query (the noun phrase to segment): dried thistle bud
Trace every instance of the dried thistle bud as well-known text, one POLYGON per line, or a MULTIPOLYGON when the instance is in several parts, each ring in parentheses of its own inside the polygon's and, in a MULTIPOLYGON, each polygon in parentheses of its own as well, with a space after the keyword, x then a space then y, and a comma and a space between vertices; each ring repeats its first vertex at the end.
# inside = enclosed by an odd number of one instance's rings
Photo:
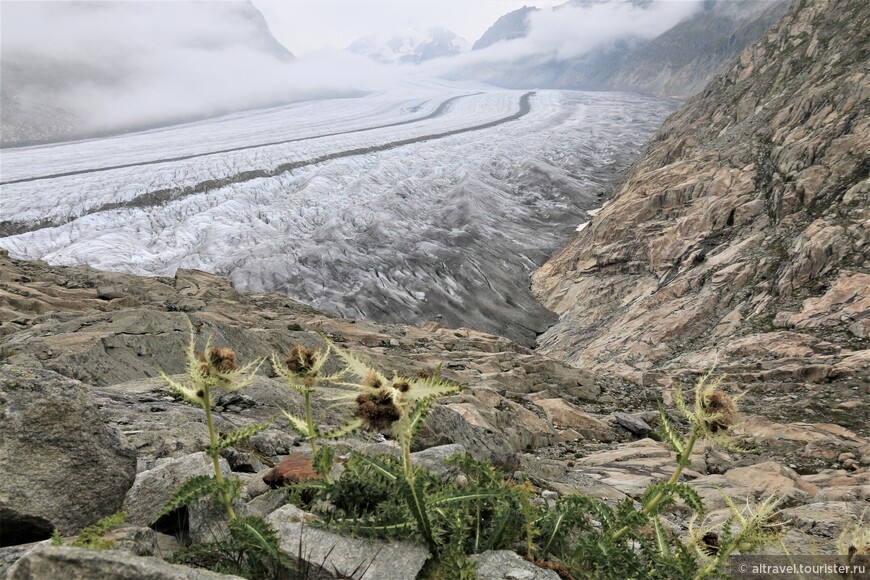
POLYGON ((731 397, 722 391, 714 391, 704 402, 704 410, 708 428, 713 433, 726 430, 737 422, 737 410, 736 405, 731 397))
POLYGON ((719 553, 720 547, 720 539, 718 533, 711 531, 705 534, 700 540, 700 546, 708 555, 714 556, 719 553))
POLYGON ((393 384, 393 387, 402 393, 406 393, 410 390, 411 386, 407 381, 398 381, 393 384))
POLYGON ((375 394, 362 394, 357 397, 354 412, 355 416, 363 420, 365 429, 379 432, 386 431, 392 428, 392 424, 400 419, 401 413, 387 392, 383 391, 375 394))
POLYGON ((202 369, 204 373, 209 374, 215 372, 224 374, 239 370, 236 353, 231 349, 213 347, 199 354, 202 369))
POLYGON ((286 368, 297 375, 307 375, 311 373, 317 362, 317 353, 313 350, 300 345, 296 345, 292 349, 285 363, 286 368))
POLYGON ((365 378, 362 382, 362 385, 374 389, 380 389, 383 385, 381 380, 379 376, 374 372, 370 372, 365 378))

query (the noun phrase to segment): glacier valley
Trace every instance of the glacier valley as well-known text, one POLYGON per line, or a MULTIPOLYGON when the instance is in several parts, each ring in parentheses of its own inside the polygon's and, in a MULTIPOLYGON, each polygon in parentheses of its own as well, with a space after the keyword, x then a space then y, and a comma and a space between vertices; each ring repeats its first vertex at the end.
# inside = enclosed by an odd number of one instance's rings
POLYGON ((530 346, 555 317, 536 302, 529 289, 529 274, 565 243, 593 209, 603 204, 608 184, 640 153, 642 146, 679 103, 631 94, 544 90, 518 91, 418 79, 386 91, 350 98, 316 100, 113 137, 1 150, 0 172, 0 245, 15 257, 148 275, 171 275, 179 268, 194 268, 229 276, 241 291, 276 291, 335 314, 392 322, 420 323, 433 320, 449 327, 465 327, 505 335, 530 346))

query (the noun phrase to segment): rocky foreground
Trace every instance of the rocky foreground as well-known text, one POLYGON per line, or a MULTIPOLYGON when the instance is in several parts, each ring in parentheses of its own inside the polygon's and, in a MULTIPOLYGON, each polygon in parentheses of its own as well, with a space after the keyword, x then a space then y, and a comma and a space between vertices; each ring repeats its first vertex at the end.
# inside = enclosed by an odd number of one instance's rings
MULTIPOLYGON (((417 443, 416 461, 425 469, 443 469, 442 458, 457 451, 490 460, 508 473, 523 471, 535 483, 541 502, 574 491, 612 500, 639 496, 650 482, 670 476, 674 456, 656 437, 656 389, 594 376, 500 338, 464 329, 384 325, 331 317, 276 294, 240 294, 226 279, 196 271, 180 270, 174 278, 150 278, 18 261, 2 254, 0 262, 0 411, 4 417, 0 427, 0 511, 3 519, 1 560, 5 568, 27 553, 12 569, 11 578, 37 578, 75 562, 88 570, 138 570, 138 566, 169 566, 156 560, 141 561, 129 554, 166 557, 178 547, 178 538, 208 539, 216 520, 204 505, 191 507, 187 523, 167 522, 147 528, 159 507, 185 479, 211 469, 204 453, 208 432, 201 412, 171 396, 157 369, 179 374, 185 362, 177 343, 186 339, 191 323, 202 338, 211 333, 216 344, 234 347, 244 361, 300 343, 315 346, 321 332, 384 369, 409 374, 441 367, 445 376, 466 388, 437 406, 417 443), (127 526, 115 532, 119 552, 96 553, 44 545, 53 528, 67 535, 122 508, 130 514, 127 526)), ((833 552, 841 531, 867 517, 869 446, 867 438, 837 424, 775 423, 761 416, 745 416, 740 439, 758 451, 736 456, 700 446, 684 478, 717 510, 725 508, 723 496, 756 499, 772 494, 785 497, 786 545, 795 552, 833 552)), ((425 549, 415 546, 395 550, 302 525, 306 517, 269 485, 290 480, 310 448, 278 421, 246 446, 225 453, 223 468, 245 480, 243 495, 248 512, 266 516, 280 532, 285 546, 294 554, 301 540, 313 559, 324 558, 346 572, 377 552, 366 578, 411 578, 425 559, 425 549), (337 546, 329 555, 312 547, 337 546)), ((277 416, 280 407, 298 410, 300 401, 264 367, 249 390, 222 398, 215 409, 220 431, 277 416)), ((394 442, 362 434, 341 442, 339 453, 361 448, 390 451, 394 442)), ((508 552, 482 555, 500 571, 530 565, 508 552)), ((339 424, 341 411, 322 405, 316 410, 325 423, 339 424)), ((166 577, 211 578, 211 574, 165 568, 166 577)), ((677 510, 672 515, 674 530, 686 530, 677 510)), ((479 562, 480 575, 489 569, 479 562)))

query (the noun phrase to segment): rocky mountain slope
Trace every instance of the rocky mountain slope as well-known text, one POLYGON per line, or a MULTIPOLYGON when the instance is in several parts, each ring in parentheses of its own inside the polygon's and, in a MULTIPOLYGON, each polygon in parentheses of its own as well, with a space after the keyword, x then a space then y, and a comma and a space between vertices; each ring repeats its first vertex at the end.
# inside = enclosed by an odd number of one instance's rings
MULTIPOLYGON (((178 546, 176 538, 208 539, 215 521, 204 506, 191 506, 186 520, 149 525, 157 508, 184 480, 212 468, 202 451, 208 439, 203 413, 172 396, 157 372, 180 373, 185 365, 178 343, 186 338, 192 324, 202 342, 210 334, 217 344, 234 347, 243 361, 298 344, 319 345, 319 332, 384 369, 411 375, 441 367, 444 376, 466 387, 460 394, 442 400, 415 441, 414 461, 426 469, 437 469, 441 458, 460 451, 490 461, 508 472, 519 469, 533 482, 540 501, 574 491, 609 500, 639 497, 650 483, 670 476, 675 458, 665 445, 651 438, 658 423, 657 389, 590 374, 497 337, 463 329, 384 325, 329 316, 277 294, 241 294, 224 278, 193 270, 179 270, 174 278, 151 278, 14 260, 0 251, 0 510, 4 523, 0 537, 0 572, 11 566, 10 579, 38 578, 49 570, 61 577, 73 565, 94 575, 155 568, 168 578, 200 578, 148 556, 168 557, 178 546), (67 536, 121 507, 130 514, 127 525, 112 533, 118 548, 110 553, 47 547, 45 540, 54 528, 67 536), (27 461, 16 459, 26 446, 27 461)), ((716 514, 726 509, 722 494, 752 500, 776 493, 786 498, 784 515, 791 523, 784 540, 790 550, 831 552, 840 533, 863 519, 870 448, 865 437, 834 424, 776 423, 761 416, 746 416, 738 436, 756 451, 739 457, 699 445, 685 476, 716 514)), ((354 539, 299 523, 304 517, 271 482, 284 480, 312 449, 279 420, 244 446, 225 451, 221 466, 242 480, 244 511, 267 516, 292 554, 301 540, 313 549, 310 558, 318 566, 324 558, 349 573, 365 559, 373 560, 368 578, 413 577, 426 556, 422 547, 354 539)), ((274 418, 281 408, 300 413, 301 399, 263 367, 251 388, 219 398, 213 412, 221 432, 274 418)), ((340 463, 353 448, 390 453, 396 443, 362 433, 339 443, 340 463)), ((510 553, 486 553, 477 566, 484 579, 490 557, 498 571, 529 565, 510 553)), ((314 412, 325 425, 341 424, 341 411, 319 400, 314 412)), ((678 511, 668 516, 675 533, 687 533, 678 511)))
MULTIPOLYGON (((715 0, 703 3, 698 12, 655 38, 645 39, 633 36, 606 43, 583 54, 566 59, 535 57, 524 58, 510 65, 490 66, 488 70, 475 71, 494 83, 511 87, 547 87, 568 89, 629 91, 659 96, 686 98, 702 89, 709 79, 745 47, 753 42, 782 17, 789 5, 789 1, 772 2, 765 0, 715 0)), ((498 43, 528 36, 530 28, 529 16, 537 9, 524 7, 500 18, 473 46, 473 50, 480 50, 498 43)), ((578 2, 554 8, 558 10, 571 5, 579 6, 596 4, 578 2)))
POLYGON ((528 31, 528 14, 538 10, 534 7, 523 6, 523 7, 508 13, 498 18, 472 46, 472 50, 480 50, 488 47, 498 42, 516 39, 524 37, 528 31))
POLYGON ((560 314, 560 321, 540 338, 540 351, 595 373, 622 377, 638 383, 669 385, 675 376, 697 372, 715 365, 758 397, 756 409, 778 419, 829 420, 866 431, 870 353, 870 85, 867 66, 870 47, 868 14, 862 2, 853 0, 801 0, 781 22, 666 122, 598 215, 570 243, 534 274, 534 290, 543 303, 560 314))

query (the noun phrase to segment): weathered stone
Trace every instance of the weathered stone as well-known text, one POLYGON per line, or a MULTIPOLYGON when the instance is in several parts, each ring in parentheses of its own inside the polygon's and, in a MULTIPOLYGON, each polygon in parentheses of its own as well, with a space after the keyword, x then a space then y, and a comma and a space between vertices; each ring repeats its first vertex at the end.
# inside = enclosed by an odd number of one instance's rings
POLYGON ((634 434, 643 437, 649 434, 653 429, 641 418, 631 414, 623 412, 617 412, 613 414, 613 416, 617 424, 634 434))
POLYGON ((505 550, 488 551, 472 556, 472 560, 476 563, 476 579, 481 580, 559 580, 559 576, 556 572, 538 567, 524 559, 514 552, 505 550))
POLYGON ((542 408, 550 421, 561 427, 573 428, 586 437, 594 438, 600 441, 613 441, 615 437, 613 432, 607 424, 587 413, 563 399, 552 398, 533 401, 536 405, 542 408))
POLYGON ((447 463, 445 460, 455 455, 465 455, 466 451, 464 446, 457 444, 450 444, 441 446, 433 447, 417 452, 411 454, 412 463, 419 468, 424 469, 437 476, 447 479, 454 477, 459 474, 459 468, 455 465, 447 463))
POLYGON ((291 554, 301 553, 304 560, 316 568, 322 566, 324 570, 340 577, 348 577, 354 574, 361 580, 400 579, 416 577, 429 555, 428 551, 421 545, 405 541, 384 541, 350 537, 300 522, 299 510, 293 506, 284 506, 270 515, 267 520, 278 533, 281 548, 291 554))
POLYGON ((283 490, 275 489, 277 490, 270 490, 262 494, 247 502, 247 511, 252 514, 264 517, 278 509, 287 503, 287 493, 283 490))
POLYGON ((168 564, 162 560, 151 557, 139 557, 116 551, 86 549, 66 547, 45 547, 30 552, 19 560, 9 570, 6 580, 44 580, 50 578, 68 580, 94 580, 98 579, 131 580, 240 580, 238 576, 220 574, 201 569, 168 564))
POLYGON ((156 533, 151 528, 145 527, 136 527, 124 526, 110 531, 103 535, 103 539, 114 541, 114 550, 126 551, 136 556, 153 556, 157 547, 156 540, 156 533))
POLYGON ((770 461, 747 467, 731 469, 724 474, 725 480, 753 489, 760 497, 775 496, 793 504, 797 502, 804 503, 819 493, 818 487, 803 480, 794 470, 770 461))
MULTIPOLYGON (((164 504, 171 498, 186 481, 200 475, 214 476, 213 461, 203 451, 175 459, 169 460, 150 470, 139 473, 124 500, 123 509, 128 515, 128 522, 140 525, 151 525, 164 504)), ((229 476, 230 472, 229 467, 225 460, 220 459, 219 465, 224 476, 229 476)))
POLYGON ((289 484, 303 482, 321 478, 321 476, 313 469, 311 461, 311 456, 297 453, 286 456, 273 468, 263 477, 263 481, 271 487, 274 488, 289 484))
POLYGON ((478 459, 485 459, 506 470, 513 470, 518 464, 518 459, 515 451, 504 439, 498 436, 494 428, 478 415, 471 414, 471 409, 455 405, 445 406, 440 404, 433 409, 420 432, 414 441, 415 448, 420 449, 453 443, 462 445, 470 455, 478 459))
POLYGON ((783 519, 789 522, 791 527, 813 536, 829 539, 836 539, 845 529, 857 524, 865 527, 870 524, 870 517, 864 502, 850 502, 833 501, 812 503, 783 510, 782 515, 783 519))
MULTIPOLYGON (((211 496, 194 501, 187 506, 188 522, 188 534, 192 543, 210 543, 224 540, 229 536, 228 517, 226 508, 218 498, 211 496)), ((234 511, 237 517, 245 517, 250 515, 247 504, 237 500, 233 504, 234 511)))
POLYGON ((87 388, 79 382, 46 370, 26 369, 5 365, 0 367, 0 500, 0 545, 24 543, 49 537, 55 528, 66 534, 74 533, 119 509, 136 473, 136 454, 126 447, 116 431, 108 427, 87 388))
POLYGON ((701 92, 667 120, 597 214, 532 276, 534 294, 560 318, 538 339, 538 351, 602 376, 615 376, 634 383, 699 376, 714 366, 748 390, 741 404, 778 420, 840 423, 867 436, 868 415, 835 417, 831 401, 866 377, 870 303, 868 260, 870 190, 866 170, 870 139, 863 47, 843 31, 866 28, 865 5, 859 0, 838 2, 835 9, 827 0, 810 0, 794 4, 781 22, 726 67, 701 92), (790 343, 799 334, 804 354, 787 354, 778 347, 790 343))

